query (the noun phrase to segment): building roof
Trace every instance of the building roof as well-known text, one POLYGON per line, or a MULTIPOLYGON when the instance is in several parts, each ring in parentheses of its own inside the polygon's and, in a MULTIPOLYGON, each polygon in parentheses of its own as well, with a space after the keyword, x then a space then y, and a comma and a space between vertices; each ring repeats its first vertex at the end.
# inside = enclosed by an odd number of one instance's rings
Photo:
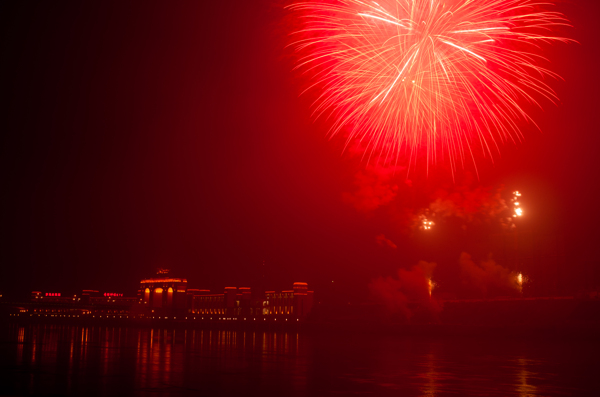
POLYGON ((145 279, 141 280, 140 284, 149 283, 187 283, 187 279, 169 278, 152 278, 148 279, 145 279))

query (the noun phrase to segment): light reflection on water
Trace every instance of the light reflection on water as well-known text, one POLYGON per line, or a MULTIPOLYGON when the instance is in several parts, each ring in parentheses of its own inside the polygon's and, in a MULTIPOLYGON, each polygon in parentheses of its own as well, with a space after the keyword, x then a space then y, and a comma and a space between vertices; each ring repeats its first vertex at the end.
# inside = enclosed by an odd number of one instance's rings
POLYGON ((187 329, 95 327, 82 327, 51 325, 10 325, 0 328, 0 395, 43 394, 76 395, 116 395, 157 396, 206 395, 315 396, 336 394, 368 394, 380 396, 496 395, 503 396, 592 395, 598 386, 595 379, 600 367, 595 360, 599 353, 597 344, 554 342, 453 338, 449 339, 376 337, 326 334, 318 335, 278 332, 187 329))

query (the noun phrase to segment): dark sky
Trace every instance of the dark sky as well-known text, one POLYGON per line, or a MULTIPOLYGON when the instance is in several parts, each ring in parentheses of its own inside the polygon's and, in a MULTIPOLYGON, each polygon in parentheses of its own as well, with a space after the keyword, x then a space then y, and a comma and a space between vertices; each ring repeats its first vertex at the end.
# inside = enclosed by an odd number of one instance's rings
MULTIPOLYGON (((85 287, 133 294, 140 278, 152 274, 156 267, 168 267, 197 287, 218 289, 228 285, 287 289, 293 281, 306 281, 318 290, 332 292, 331 279, 349 288, 363 288, 368 279, 418 257, 413 253, 381 254, 373 239, 384 227, 343 203, 342 192, 350 190, 357 165, 341 154, 342 142, 325 138, 326 124, 310 121, 310 98, 297 96, 301 89, 292 70, 281 1, 258 1, 1 2, 0 88, 3 100, 1 126, 2 195, 0 293, 27 293, 33 289, 76 293, 85 287)), ((556 45, 545 53, 564 80, 553 83, 562 103, 533 114, 543 133, 530 131, 524 144, 505 147, 494 164, 484 161, 480 167, 480 183, 491 185, 503 183, 529 193, 528 204, 540 227, 565 237, 565 266, 581 276, 598 264, 596 248, 600 237, 598 108, 600 40, 597 18, 600 6, 596 1, 570 1, 558 5, 576 27, 566 32, 580 44, 556 45)))

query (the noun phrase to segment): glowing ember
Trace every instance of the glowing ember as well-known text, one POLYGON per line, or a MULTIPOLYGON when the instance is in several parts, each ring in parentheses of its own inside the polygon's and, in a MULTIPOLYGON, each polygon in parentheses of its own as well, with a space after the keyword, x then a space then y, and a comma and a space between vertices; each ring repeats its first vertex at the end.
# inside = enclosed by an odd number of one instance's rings
POLYGON ((421 215, 420 218, 420 224, 419 228, 422 230, 430 230, 435 224, 434 222, 426 218, 425 215, 421 215))
POLYGON ((550 29, 567 24, 562 14, 545 9, 550 3, 533 0, 381 0, 377 2, 362 0, 320 0, 295 3, 289 6, 302 26, 294 35, 293 45, 300 56, 297 67, 303 70, 314 80, 311 87, 319 90, 314 113, 333 115, 332 135, 348 130, 348 141, 355 141, 366 146, 368 156, 374 155, 382 161, 398 162, 405 155, 410 160, 424 155, 429 163, 447 155, 454 170, 457 160, 466 156, 474 158, 474 145, 480 146, 485 156, 502 142, 521 140, 518 121, 533 122, 520 103, 525 102, 539 105, 538 100, 544 97, 554 103, 556 96, 545 80, 556 75, 540 65, 539 46, 545 43, 570 40, 554 35, 550 29))
POLYGON ((431 297, 432 295, 432 291, 434 287, 435 284, 432 281, 430 277, 428 280, 428 288, 429 296, 431 297))
POLYGON ((513 217, 519 217, 523 215, 523 211, 518 200, 519 197, 521 197, 521 193, 518 191, 514 191, 513 194, 512 203, 514 207, 514 213, 513 217))
POLYGON ((515 212, 516 216, 522 216, 522 209, 520 208, 515 208, 515 212))
POLYGON ((517 281, 519 292, 522 293, 523 291, 523 286, 525 279, 522 273, 519 273, 517 276, 517 281))

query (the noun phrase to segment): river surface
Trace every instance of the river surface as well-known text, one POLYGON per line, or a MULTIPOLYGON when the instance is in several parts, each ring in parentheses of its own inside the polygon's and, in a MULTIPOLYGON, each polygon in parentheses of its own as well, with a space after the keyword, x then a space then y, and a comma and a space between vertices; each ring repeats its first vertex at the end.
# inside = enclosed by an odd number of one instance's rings
POLYGON ((95 326, 85 327, 42 324, 30 325, 4 324, 0 326, 0 395, 109 396, 322 396, 334 395, 414 396, 476 395, 489 396, 600 396, 600 344, 587 341, 527 340, 480 338, 428 338, 271 332, 129 328, 95 326))

